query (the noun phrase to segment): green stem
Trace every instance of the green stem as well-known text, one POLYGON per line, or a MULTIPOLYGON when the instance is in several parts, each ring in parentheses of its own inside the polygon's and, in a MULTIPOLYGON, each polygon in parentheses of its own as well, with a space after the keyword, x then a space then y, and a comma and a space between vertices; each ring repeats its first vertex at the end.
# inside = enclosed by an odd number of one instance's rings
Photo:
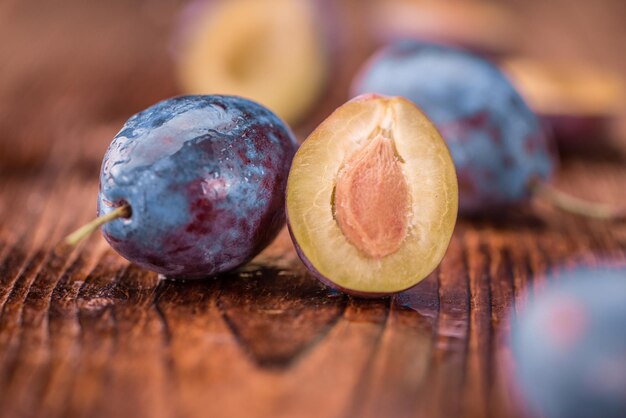
POLYGON ((65 242, 70 245, 75 245, 88 236, 101 226, 116 219, 130 217, 131 213, 131 209, 129 205, 123 205, 110 212, 97 218, 81 227, 66 237, 65 242))
POLYGON ((596 219, 611 220, 623 220, 626 216, 626 211, 622 209, 606 204, 588 201, 583 199, 572 196, 545 183, 536 182, 530 185, 535 195, 557 208, 570 213, 596 219))

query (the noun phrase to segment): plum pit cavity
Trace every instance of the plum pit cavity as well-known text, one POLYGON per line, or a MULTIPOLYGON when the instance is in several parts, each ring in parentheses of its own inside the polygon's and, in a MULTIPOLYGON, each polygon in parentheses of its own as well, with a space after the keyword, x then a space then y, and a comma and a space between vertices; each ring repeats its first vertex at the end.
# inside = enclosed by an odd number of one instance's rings
POLYGON ((375 134, 366 144, 347 159, 342 170, 338 172, 334 196, 334 204, 335 218, 341 231, 349 242, 368 257, 378 259, 392 254, 399 250, 408 232, 410 205, 409 186, 401 167, 402 163, 396 154, 394 143, 389 130, 382 130, 375 134))

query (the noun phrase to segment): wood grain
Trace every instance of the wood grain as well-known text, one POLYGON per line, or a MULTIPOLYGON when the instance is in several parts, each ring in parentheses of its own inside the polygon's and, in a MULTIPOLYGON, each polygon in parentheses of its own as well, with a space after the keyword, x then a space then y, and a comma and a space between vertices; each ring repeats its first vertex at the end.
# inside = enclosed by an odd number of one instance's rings
MULTIPOLYGON (((0 417, 416 417, 523 418, 523 406, 518 403, 505 365, 510 356, 507 337, 511 320, 545 284, 547 275, 562 266, 626 263, 626 224, 582 219, 560 213, 538 202, 476 219, 460 219, 447 254, 438 269, 416 287, 393 297, 371 300, 348 297, 315 281, 298 260, 286 230, 254 262, 232 273, 195 281, 168 281, 130 264, 113 252, 98 234, 74 249, 59 243, 62 237, 94 215, 99 160, 111 137, 131 113, 177 92, 170 58, 165 53, 179 1, 45 2, 7 0, 0 4, 0 213, 0 417)), ((619 49, 625 31, 617 17, 625 9, 622 2, 607 0, 596 2, 532 2, 512 0, 507 3, 529 30, 521 48, 531 54, 591 60, 626 73, 626 62, 619 49)), ((618 149, 566 156, 555 180, 560 188, 587 198, 625 205, 626 163, 623 138, 618 138, 618 149)), ((335 47, 345 61, 318 108, 296 131, 302 137, 345 98, 350 77, 375 44, 355 34, 364 30, 361 13, 350 13, 364 2, 344 0, 333 5, 336 14, 347 17, 350 30, 335 47)))

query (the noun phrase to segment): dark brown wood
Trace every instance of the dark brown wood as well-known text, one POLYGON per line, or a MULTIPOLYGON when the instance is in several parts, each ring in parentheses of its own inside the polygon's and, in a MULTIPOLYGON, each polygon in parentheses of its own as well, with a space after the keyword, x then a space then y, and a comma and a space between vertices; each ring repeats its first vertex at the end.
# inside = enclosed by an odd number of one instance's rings
MULTIPOLYGON (((0 250, 0 417, 407 417, 523 418, 523 406, 516 402, 508 371, 510 318, 527 304, 530 292, 540 292, 550 271, 562 265, 598 265, 608 261, 626 263, 626 224, 588 220, 562 214, 538 202, 481 219, 460 219, 449 249, 439 268, 415 288, 389 298, 367 300, 346 296, 315 281, 300 263, 286 231, 252 263, 233 273, 204 280, 180 282, 164 280, 123 260, 96 234, 74 249, 58 243, 62 237, 94 215, 100 155, 128 115, 177 92, 170 58, 166 52, 179 1, 5 1, 0 4, 0 250)), ((528 54, 592 62, 626 74, 626 59, 622 52, 624 3, 618 0, 549 2, 510 0, 506 4, 520 21, 520 50, 528 54)), ((555 180, 559 187, 583 197, 626 206, 626 137, 615 137, 616 149, 566 156, 555 180)), ((346 98, 349 80, 376 41, 363 36, 366 1, 343 0, 329 3, 333 16, 344 16, 344 34, 333 47, 338 71, 316 111, 296 130, 301 138, 346 98)))

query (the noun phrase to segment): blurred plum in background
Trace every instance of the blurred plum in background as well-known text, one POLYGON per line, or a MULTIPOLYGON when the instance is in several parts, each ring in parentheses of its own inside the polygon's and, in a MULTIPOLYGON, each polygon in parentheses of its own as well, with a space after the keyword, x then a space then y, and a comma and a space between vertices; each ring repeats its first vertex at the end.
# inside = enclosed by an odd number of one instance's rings
POLYGON ((175 53, 177 57, 177 70, 181 87, 186 94, 232 94, 252 99, 268 107, 288 122, 293 123, 305 117, 321 94, 327 77, 328 60, 322 24, 315 8, 315 3, 308 0, 253 0, 207 1, 199 0, 188 5, 182 16, 175 53))
POLYGON ((551 276, 545 289, 538 290, 524 309, 512 321, 511 336, 514 386, 521 394, 521 401, 527 404, 531 414, 547 418, 623 418, 626 413, 626 299, 626 268, 604 268, 596 269, 584 267, 551 276))
POLYGON ((610 138, 612 129, 624 107, 624 87, 619 75, 607 70, 596 69, 592 66, 574 63, 542 61, 523 57, 512 57, 504 60, 502 64, 504 69, 535 112, 541 117, 553 134, 561 149, 589 149, 600 146, 610 138))
POLYGON ((355 80, 353 94, 375 93, 405 97, 417 104, 436 125, 447 143, 455 163, 459 180, 459 213, 470 214, 524 201, 531 196, 531 183, 549 178, 555 168, 549 140, 545 135, 537 118, 499 69, 477 55, 447 46, 414 41, 402 41, 382 49, 367 62, 355 80))

